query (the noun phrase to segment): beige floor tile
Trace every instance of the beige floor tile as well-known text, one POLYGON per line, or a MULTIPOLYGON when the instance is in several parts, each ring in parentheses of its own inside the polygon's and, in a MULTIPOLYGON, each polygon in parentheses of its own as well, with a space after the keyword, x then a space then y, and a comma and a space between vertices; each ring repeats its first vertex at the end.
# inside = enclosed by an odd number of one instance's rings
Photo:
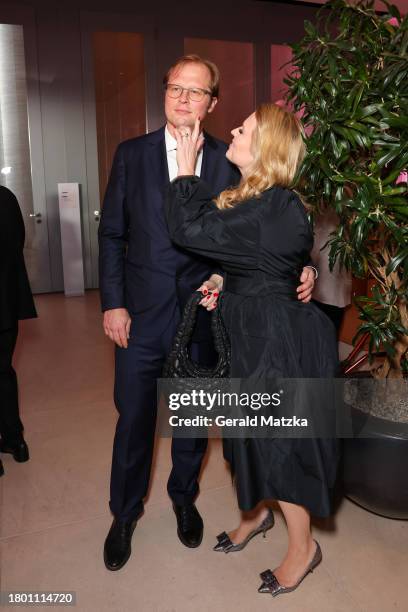
POLYGON ((170 469, 170 439, 157 440, 152 479, 144 517, 140 520, 134 535, 132 558, 120 572, 111 573, 104 568, 102 557, 103 542, 111 521, 108 506, 110 461, 116 414, 112 399, 113 369, 113 348, 102 332, 97 292, 88 292, 85 297, 66 299, 61 295, 38 296, 36 300, 40 316, 39 320, 22 322, 15 363, 19 376, 21 408, 32 459, 26 464, 16 464, 9 455, 3 456, 6 474, 0 481, 0 564, 2 589, 76 590, 78 599, 77 610, 84 612, 189 612, 193 610, 219 612, 271 610, 305 612, 382 612, 406 610, 408 598, 408 522, 388 520, 369 513, 347 500, 343 501, 333 521, 315 521, 314 533, 323 550, 324 561, 296 592, 276 599, 256 593, 260 571, 277 565, 285 552, 287 535, 280 511, 275 511, 276 523, 265 539, 257 536, 243 552, 227 555, 211 551, 217 534, 237 525, 238 514, 234 492, 219 440, 211 440, 200 482, 201 492, 197 504, 205 519, 205 532, 202 547, 192 550, 182 547, 176 536, 175 519, 167 494, 166 485, 170 469))
POLYGON ((311 575, 297 592, 280 599, 278 604, 272 603, 270 596, 257 594, 258 572, 277 561, 276 548, 284 549, 285 530, 280 519, 267 539, 257 538, 241 553, 226 555, 211 551, 219 525, 215 529, 214 520, 222 524, 234 511, 235 502, 229 488, 208 492, 199 505, 201 510, 208 519, 203 544, 199 549, 187 549, 180 544, 175 534, 175 518, 170 509, 157 505, 140 521, 133 538, 133 555, 121 572, 110 573, 105 570, 102 559, 102 545, 108 522, 103 518, 85 521, 3 540, 3 558, 8 558, 3 570, 3 587, 11 590, 21 588, 43 590, 76 590, 79 611, 175 611, 179 612, 202 611, 269 610, 272 605, 279 605, 279 610, 327 612, 327 610, 346 612, 358 610, 351 597, 338 586, 322 566, 311 575), (211 519, 210 506, 215 514, 211 519))
MULTIPOLYGON (((25 420, 31 460, 24 464, 16 464, 11 457, 6 455, 3 460, 7 476, 3 483, 3 499, 1 529, 1 536, 5 537, 102 515, 108 511, 110 463, 113 437, 116 415, 109 402, 104 402, 27 414, 25 420)), ((147 506, 157 503, 170 505, 166 487, 171 467, 169 439, 157 439, 150 489, 146 502, 147 506)), ((229 472, 223 459, 220 442, 211 439, 200 481, 202 491, 226 485, 230 482, 229 472)))
POLYGON ((113 422, 110 407, 106 405, 79 406, 41 412, 35 416, 27 415, 25 421, 31 458, 29 462, 22 464, 15 463, 10 455, 3 458, 6 474, 3 485, 3 500, 1 533, 3 537, 34 531, 56 525, 100 515, 106 511, 108 491, 113 422))
POLYGON ((322 533, 321 542, 325 550, 325 563, 327 571, 333 578, 338 586, 351 595, 360 608, 372 612, 382 612, 386 610, 406 610, 408 599, 408 525, 406 521, 392 520, 372 514, 348 500, 344 500, 335 517, 336 531, 322 533))

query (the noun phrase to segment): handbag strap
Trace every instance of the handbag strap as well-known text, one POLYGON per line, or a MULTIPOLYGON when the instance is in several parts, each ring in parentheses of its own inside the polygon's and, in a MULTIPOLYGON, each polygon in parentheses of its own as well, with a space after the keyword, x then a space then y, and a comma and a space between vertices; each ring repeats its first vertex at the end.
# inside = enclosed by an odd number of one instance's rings
POLYGON ((214 341, 214 345, 217 353, 220 354, 224 352, 228 349, 229 345, 229 340, 219 307, 222 296, 221 294, 219 301, 218 307, 212 311, 212 317, 211 324, 213 337, 214 341))
POLYGON ((181 321, 177 331, 176 338, 180 347, 186 347, 189 343, 193 333, 197 314, 198 305, 203 296, 200 291, 194 291, 186 303, 181 321))
MULTIPOLYGON (((201 291, 194 291, 186 303, 183 313, 182 319, 177 331, 176 338, 178 346, 181 348, 187 347, 192 337, 196 320, 199 304, 203 297, 201 291)), ((229 345, 229 341, 221 315, 219 307, 212 311, 211 316, 211 327, 215 348, 218 354, 224 352, 229 345)))

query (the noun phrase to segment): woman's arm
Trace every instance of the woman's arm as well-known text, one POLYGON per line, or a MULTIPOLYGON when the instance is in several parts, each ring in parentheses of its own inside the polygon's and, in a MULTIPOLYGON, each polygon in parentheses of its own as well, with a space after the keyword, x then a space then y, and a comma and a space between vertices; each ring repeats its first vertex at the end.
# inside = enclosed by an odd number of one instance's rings
POLYGON ((171 239, 180 246, 193 252, 224 264, 228 264, 253 269, 257 268, 259 231, 258 219, 253 206, 250 211, 246 203, 240 204, 233 208, 225 210, 219 210, 213 202, 213 195, 204 181, 194 176, 176 178, 170 185, 166 202, 166 213, 168 226, 171 239))

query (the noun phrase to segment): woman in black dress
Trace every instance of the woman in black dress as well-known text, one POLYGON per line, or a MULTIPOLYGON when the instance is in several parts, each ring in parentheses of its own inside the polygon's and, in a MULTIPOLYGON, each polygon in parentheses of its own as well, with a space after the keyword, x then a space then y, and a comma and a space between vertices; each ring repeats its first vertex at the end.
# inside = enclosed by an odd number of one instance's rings
MULTIPOLYGON (((313 236, 303 203, 290 187, 305 153, 300 123, 292 114, 275 105, 264 103, 233 132, 233 140, 227 152, 227 158, 239 168, 242 178, 238 186, 222 192, 215 200, 207 185, 194 175, 195 159, 203 141, 198 122, 192 134, 187 128, 181 128, 177 136, 178 178, 171 184, 167 204, 167 218, 171 237, 177 245, 218 261, 225 273, 221 309, 231 343, 231 377, 255 380, 274 377, 291 378, 330 378, 336 375, 337 351, 334 326, 314 304, 303 304, 297 299, 296 286, 303 267, 308 262, 313 244, 313 236)), ((337 467, 337 445, 335 439, 305 438, 253 438, 224 440, 224 456, 230 463, 235 479, 239 506, 242 512, 242 523, 233 531, 221 534, 215 550, 229 552, 242 549, 251 537, 273 525, 273 517, 263 500, 276 499, 286 519, 289 539, 287 554, 275 570, 263 572, 259 591, 275 595, 293 590, 321 560, 321 549, 311 535, 310 514, 324 518, 330 514, 330 500, 337 467)))

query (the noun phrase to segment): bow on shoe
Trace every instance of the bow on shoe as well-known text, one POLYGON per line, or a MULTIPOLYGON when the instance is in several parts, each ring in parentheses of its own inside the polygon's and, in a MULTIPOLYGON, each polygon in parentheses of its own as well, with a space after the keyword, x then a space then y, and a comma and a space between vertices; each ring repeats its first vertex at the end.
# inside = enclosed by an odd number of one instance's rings
POLYGON ((263 593, 269 593, 273 595, 277 594, 282 588, 278 581, 276 577, 270 569, 268 569, 263 572, 260 575, 261 580, 263 581, 261 585, 258 590, 258 592, 263 593))
POLYGON ((229 550, 234 547, 234 546, 227 533, 225 531, 223 532, 217 536, 218 543, 214 548, 215 551, 219 551, 228 552, 228 549, 229 550))

